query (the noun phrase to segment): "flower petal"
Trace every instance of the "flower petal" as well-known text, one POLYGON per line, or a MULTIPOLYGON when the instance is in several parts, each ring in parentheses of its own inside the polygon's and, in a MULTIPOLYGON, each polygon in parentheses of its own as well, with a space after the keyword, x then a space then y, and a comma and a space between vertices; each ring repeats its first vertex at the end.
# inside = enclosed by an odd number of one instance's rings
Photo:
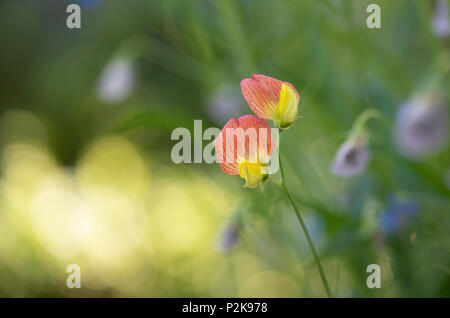
MULTIPOLYGON (((252 140, 247 140, 247 136, 245 139, 245 145, 238 144, 238 147, 245 150, 244 158, 251 161, 257 156, 261 159, 268 159, 263 157, 270 156, 272 150, 271 139, 271 134, 270 127, 268 123, 262 119, 253 115, 245 115, 239 118, 239 127, 243 128, 244 132, 248 134, 250 139, 253 135, 249 134, 249 129, 254 129, 256 137, 256 142, 252 142, 252 140)), ((241 138, 237 140, 241 143, 241 138)))
POLYGON ((290 83, 288 82, 284 82, 274 78, 267 76, 258 74, 254 74, 253 73, 252 78, 257 81, 264 84, 267 88, 268 87, 271 92, 275 97, 276 95, 276 100, 278 103, 280 97, 281 87, 283 83, 291 87, 295 93, 297 98, 297 102, 299 102, 299 95, 297 91, 294 86, 290 83))
POLYGON ((295 93, 297 100, 297 104, 299 101, 299 95, 293 85, 268 76, 257 74, 253 74, 251 79, 244 79, 241 83, 241 89, 244 97, 250 107, 255 113, 255 114, 261 118, 275 120, 276 118, 276 109, 279 103, 282 86, 284 84, 288 85, 295 93))
POLYGON ((266 119, 272 119, 275 113, 275 109, 277 105, 279 96, 277 97, 270 88, 263 84, 253 79, 245 79, 241 81, 241 87, 242 93, 245 99, 255 114, 261 118, 266 119))
POLYGON ((235 149, 236 145, 231 145, 227 144, 226 132, 227 128, 236 128, 240 125, 236 118, 231 118, 226 124, 222 130, 216 138, 213 143, 215 148, 217 159, 222 170, 226 173, 232 175, 239 175, 239 168, 238 161, 236 155, 237 153, 235 149))
POLYGON ((239 175, 239 162, 242 160, 256 161, 260 159, 267 160, 272 150, 270 126, 264 120, 253 115, 245 115, 237 119, 233 118, 227 123, 214 141, 214 145, 216 150, 216 156, 223 171, 229 175, 239 175))
POLYGON ((355 138, 352 138, 346 141, 342 144, 338 150, 334 159, 331 166, 331 171, 334 175, 346 177, 354 176, 360 174, 366 170, 371 155, 367 139, 364 137, 359 137, 355 138))
POLYGON ((295 94, 295 90, 290 86, 284 83, 283 84, 281 90, 280 98, 276 113, 279 127, 282 129, 286 129, 292 125, 296 121, 298 113, 298 99, 295 94))

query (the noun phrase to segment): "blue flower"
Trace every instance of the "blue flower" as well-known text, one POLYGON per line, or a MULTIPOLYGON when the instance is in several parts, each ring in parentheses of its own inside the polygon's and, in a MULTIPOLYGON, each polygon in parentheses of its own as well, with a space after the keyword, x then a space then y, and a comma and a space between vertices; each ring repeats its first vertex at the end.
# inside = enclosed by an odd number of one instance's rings
POLYGON ((447 0, 439 0, 436 4, 435 10, 432 22, 432 28, 433 32, 437 37, 444 38, 449 36, 450 34, 450 23, 449 19, 448 10, 447 0))
POLYGON ((98 7, 104 1, 102 0, 77 0, 78 4, 82 7, 80 8, 93 9, 94 9, 98 7))
POLYGON ((379 223, 381 233, 385 236, 390 236, 396 233, 402 232, 404 228, 411 224, 415 219, 417 215, 419 208, 418 204, 413 200, 399 199, 396 197, 391 197, 387 200, 389 201, 387 208, 380 216, 379 223))

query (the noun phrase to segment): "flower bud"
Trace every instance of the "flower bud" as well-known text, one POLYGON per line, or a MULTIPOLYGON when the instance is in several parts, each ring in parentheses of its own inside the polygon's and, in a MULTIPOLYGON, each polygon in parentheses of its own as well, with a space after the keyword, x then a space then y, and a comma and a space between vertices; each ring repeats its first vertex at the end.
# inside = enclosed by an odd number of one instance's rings
POLYGON ((351 137, 345 142, 341 146, 338 150, 331 166, 331 172, 335 175, 339 176, 348 177, 357 175, 361 173, 366 169, 368 162, 370 158, 370 151, 368 145, 367 137, 363 136, 359 136, 357 137, 351 137))
POLYGON ((409 100, 402 105, 397 113, 396 124, 396 141, 401 153, 414 159, 421 159, 441 149, 446 144, 448 136, 448 114, 444 102, 440 97, 432 95, 419 95, 409 100))
POLYGON ((296 121, 298 114, 298 110, 299 96, 292 84, 275 79, 267 76, 254 74, 251 79, 248 78, 241 81, 241 87, 243 95, 250 107, 258 117, 265 119, 269 119, 273 121, 276 127, 283 129, 287 129, 296 121))

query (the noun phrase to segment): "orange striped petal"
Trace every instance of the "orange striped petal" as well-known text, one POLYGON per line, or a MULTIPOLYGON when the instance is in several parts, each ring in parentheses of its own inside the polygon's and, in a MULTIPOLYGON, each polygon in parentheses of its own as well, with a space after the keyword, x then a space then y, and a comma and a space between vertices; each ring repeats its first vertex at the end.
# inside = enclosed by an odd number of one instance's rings
POLYGON ((269 88, 270 91, 276 101, 277 105, 279 101, 282 84, 285 84, 292 88, 296 95, 297 99, 298 102, 299 100, 299 95, 295 88, 292 84, 288 82, 284 82, 274 78, 268 76, 257 74, 253 74, 252 77, 255 80, 269 88))
POLYGON ((216 156, 220 166, 225 173, 232 175, 239 175, 239 167, 237 157, 233 156, 230 150, 233 149, 233 154, 236 154, 235 145, 231 145, 226 142, 227 141, 226 134, 227 128, 238 128, 239 124, 238 120, 232 117, 226 124, 222 130, 216 138, 213 143, 216 151, 216 156))
POLYGON ((299 96, 293 85, 268 76, 257 74, 253 74, 251 79, 245 79, 241 81, 241 89, 244 97, 250 107, 259 118, 276 120, 276 109, 279 103, 282 84, 285 84, 292 88, 296 95, 298 102, 299 100, 299 96))
POLYGON ((239 175, 239 164, 242 160, 253 161, 257 161, 261 159, 268 160, 272 150, 270 125, 263 120, 253 115, 245 115, 237 119, 231 118, 213 142, 215 147, 217 158, 220 166, 225 173, 232 175, 239 175))

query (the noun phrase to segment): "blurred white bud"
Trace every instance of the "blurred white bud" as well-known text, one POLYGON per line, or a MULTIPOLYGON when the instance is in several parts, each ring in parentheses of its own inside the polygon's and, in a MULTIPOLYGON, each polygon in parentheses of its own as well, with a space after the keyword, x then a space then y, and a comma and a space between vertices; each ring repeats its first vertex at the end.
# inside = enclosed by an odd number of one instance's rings
POLYGON ((343 143, 336 153, 335 157, 331 166, 331 172, 335 175, 339 176, 348 177, 357 175, 361 173, 366 169, 368 162, 370 158, 370 151, 368 145, 368 141, 366 137, 362 136, 352 137, 343 143))
POLYGON ((448 114, 444 101, 440 97, 428 95, 419 95, 403 103, 397 113, 396 124, 396 140, 401 152, 407 156, 416 159, 420 159, 441 149, 446 143, 448 136, 448 114))
POLYGON ((239 86, 234 87, 233 85, 225 84, 215 90, 209 98, 207 104, 207 113, 211 119, 218 123, 223 123, 230 118, 235 117, 239 117, 242 112, 242 98, 240 94, 239 86))
POLYGON ((217 242, 216 242, 218 250, 223 253, 230 252, 237 244, 239 240, 240 228, 240 224, 234 220, 233 221, 229 221, 224 224, 220 230, 219 234, 217 238, 217 242))
POLYGON ((97 89, 97 93, 100 100, 108 104, 116 104, 121 102, 128 98, 133 91, 135 86, 136 76, 134 68, 131 60, 124 58, 115 58, 108 63, 103 70, 100 76, 97 89))
POLYGON ((439 37, 445 37, 449 36, 450 32, 450 25, 448 11, 448 7, 447 0, 438 0, 437 4, 436 5, 432 23, 432 29, 435 35, 439 37))

